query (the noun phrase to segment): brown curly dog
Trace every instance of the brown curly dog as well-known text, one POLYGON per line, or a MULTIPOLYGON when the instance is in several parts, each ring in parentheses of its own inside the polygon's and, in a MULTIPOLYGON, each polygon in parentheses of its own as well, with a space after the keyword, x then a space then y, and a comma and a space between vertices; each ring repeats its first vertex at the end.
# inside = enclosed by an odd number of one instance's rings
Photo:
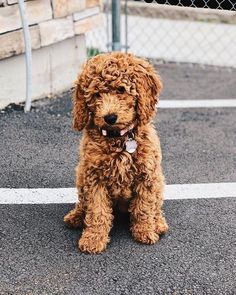
POLYGON ((168 227, 161 210, 163 201, 164 178, 161 166, 161 150, 159 140, 151 121, 155 114, 156 106, 162 86, 159 76, 155 72, 154 68, 146 61, 129 54, 117 53, 101 54, 94 57, 87 62, 77 80, 73 104, 73 125, 76 130, 84 129, 80 147, 80 160, 76 170, 76 185, 78 190, 79 200, 74 209, 65 216, 64 220, 68 226, 76 228, 82 226, 84 227, 82 235, 78 243, 79 249, 84 252, 93 253, 99 253, 106 249, 113 220, 113 210, 116 206, 122 211, 127 210, 130 214, 132 236, 135 240, 145 244, 153 244, 158 241, 159 235, 167 231, 168 227))

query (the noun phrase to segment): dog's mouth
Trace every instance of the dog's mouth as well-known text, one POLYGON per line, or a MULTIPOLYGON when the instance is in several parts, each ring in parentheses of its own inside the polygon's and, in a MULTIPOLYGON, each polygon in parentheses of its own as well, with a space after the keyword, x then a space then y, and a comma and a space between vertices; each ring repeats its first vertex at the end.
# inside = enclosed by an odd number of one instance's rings
POLYGON ((111 129, 101 128, 101 134, 105 137, 110 137, 108 138, 117 137, 121 137, 125 135, 130 131, 132 131, 134 127, 134 123, 132 123, 132 124, 125 128, 121 129, 111 129))

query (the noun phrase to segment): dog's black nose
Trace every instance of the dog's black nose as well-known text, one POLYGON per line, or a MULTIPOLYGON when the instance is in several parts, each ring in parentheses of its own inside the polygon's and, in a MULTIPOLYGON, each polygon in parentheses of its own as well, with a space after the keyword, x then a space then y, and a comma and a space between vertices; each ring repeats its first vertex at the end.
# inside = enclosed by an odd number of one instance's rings
POLYGON ((115 123, 117 119, 117 115, 113 114, 108 115, 104 116, 104 119, 107 124, 111 125, 115 124, 115 123))

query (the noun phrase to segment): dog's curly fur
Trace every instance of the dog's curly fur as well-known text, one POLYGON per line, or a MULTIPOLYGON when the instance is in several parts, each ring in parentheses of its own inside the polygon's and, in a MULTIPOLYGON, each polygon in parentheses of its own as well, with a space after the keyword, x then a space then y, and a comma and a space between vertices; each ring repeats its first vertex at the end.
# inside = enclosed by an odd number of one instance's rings
POLYGON ((79 198, 75 208, 63 218, 67 225, 75 228, 83 226, 83 232, 78 244, 80 251, 91 253, 98 253, 106 249, 109 239, 109 233, 112 226, 114 206, 123 211, 127 210, 130 214, 132 236, 137 241, 147 244, 152 244, 158 241, 159 235, 169 230, 161 209, 163 201, 164 178, 161 166, 161 152, 160 143, 151 121, 155 114, 156 106, 162 86, 160 78, 155 72, 154 68, 146 61, 129 54, 117 53, 101 54, 94 57, 87 62, 77 80, 73 102, 73 125, 76 130, 84 129, 80 147, 80 161, 76 169, 76 182, 79 198), (102 136, 101 129, 110 130, 121 130, 131 125, 134 124, 133 134, 138 145, 136 151, 131 154, 124 149, 127 138, 127 132, 124 136, 114 137, 102 136), (112 126, 105 123, 104 116, 109 114, 117 114, 117 122, 112 126))

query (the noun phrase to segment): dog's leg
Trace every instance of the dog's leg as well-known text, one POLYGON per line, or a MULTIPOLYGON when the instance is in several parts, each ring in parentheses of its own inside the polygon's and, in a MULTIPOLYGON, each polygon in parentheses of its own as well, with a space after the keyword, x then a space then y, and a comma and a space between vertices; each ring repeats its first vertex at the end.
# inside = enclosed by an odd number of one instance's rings
POLYGON ((160 235, 166 233, 168 230, 168 226, 162 212, 161 207, 162 209, 163 199, 163 192, 164 184, 161 189, 157 192, 157 196, 155 208, 155 214, 154 218, 155 222, 155 232, 160 235))
POLYGON ((131 214, 131 231, 134 239, 142 243, 149 244, 153 244, 158 241, 159 237, 155 230, 155 220, 154 215, 155 217, 156 195, 156 187, 152 184, 150 188, 150 183, 146 183, 145 181, 137 185, 136 192, 136 196, 131 202, 129 210, 131 214))
POLYGON ((167 232, 169 228, 164 216, 163 215, 161 211, 159 211, 160 213, 155 216, 155 232, 160 235, 165 233, 167 232))
POLYGON ((67 215, 64 216, 64 221, 68 227, 73 228, 77 228, 82 227, 84 216, 84 210, 82 204, 84 203, 81 201, 77 203, 74 209, 70 211, 67 215))
POLYGON ((106 247, 109 241, 109 234, 112 224, 113 217, 112 212, 112 203, 109 198, 108 193, 105 187, 101 186, 94 186, 88 194, 87 198, 88 202, 86 208, 86 213, 84 221, 85 228, 84 229, 81 237, 78 244, 79 248, 82 252, 95 253, 99 253, 106 249, 106 247))

